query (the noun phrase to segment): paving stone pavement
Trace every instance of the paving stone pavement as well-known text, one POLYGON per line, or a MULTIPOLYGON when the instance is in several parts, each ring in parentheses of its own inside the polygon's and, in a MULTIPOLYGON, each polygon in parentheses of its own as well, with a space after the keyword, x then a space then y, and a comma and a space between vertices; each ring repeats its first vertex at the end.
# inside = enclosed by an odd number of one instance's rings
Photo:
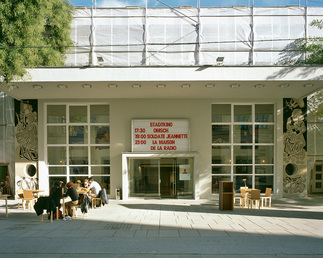
POLYGON ((47 218, 42 222, 33 210, 17 209, 17 201, 9 199, 9 218, 5 217, 4 201, 0 201, 0 257, 75 257, 126 257, 130 258, 145 257, 163 258, 204 257, 277 257, 281 258, 302 257, 323 257, 323 196, 316 196, 303 199, 281 199, 273 200, 272 208, 266 207, 259 209, 248 209, 235 206, 234 211, 220 211, 216 200, 207 200, 141 199, 122 201, 110 200, 109 204, 103 207, 89 210, 88 216, 84 218, 79 209, 77 218, 70 221, 56 220, 51 223, 47 218))

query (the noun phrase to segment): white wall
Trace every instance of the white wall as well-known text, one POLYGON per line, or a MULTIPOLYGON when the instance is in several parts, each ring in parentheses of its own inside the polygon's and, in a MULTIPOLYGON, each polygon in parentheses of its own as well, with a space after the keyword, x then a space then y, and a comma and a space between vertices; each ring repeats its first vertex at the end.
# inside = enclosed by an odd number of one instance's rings
MULTIPOLYGON (((111 160, 111 198, 115 198, 115 188, 122 188, 122 152, 131 152, 131 120, 136 119, 188 119, 190 124, 190 151, 195 151, 199 153, 199 194, 201 199, 206 199, 217 198, 217 196, 211 194, 211 143, 212 139, 211 126, 211 105, 217 103, 260 103, 264 102, 269 103, 275 103, 277 110, 277 118, 276 141, 277 145, 275 174, 276 176, 274 193, 278 196, 282 196, 282 181, 283 165, 282 154, 283 150, 282 143, 283 135, 282 100, 273 99, 269 100, 251 99, 244 100, 234 99, 224 99, 220 100, 214 99, 115 99, 103 100, 101 99, 97 102, 110 104, 110 110, 111 160)), ((41 186, 48 186, 48 182, 47 178, 48 174, 44 161, 46 151, 44 141, 44 128, 43 124, 45 123, 44 108, 47 102, 53 103, 57 102, 66 103, 77 102, 82 103, 87 103, 87 100, 63 100, 65 101, 39 100, 39 149, 40 163, 39 161, 40 173, 39 177, 41 186)), ((92 104, 96 100, 91 100, 92 104)))
POLYGON ((134 100, 130 99, 119 99, 109 101, 111 114, 111 177, 111 193, 114 193, 115 189, 122 186, 121 178, 122 164, 121 152, 131 152, 131 120, 136 119, 189 119, 191 139, 190 146, 190 151, 199 151, 200 177, 200 189, 205 189, 200 192, 201 198, 206 198, 210 196, 211 192, 211 179, 210 175, 211 167, 211 108, 210 101, 204 100, 182 99, 148 99, 138 99, 134 100))

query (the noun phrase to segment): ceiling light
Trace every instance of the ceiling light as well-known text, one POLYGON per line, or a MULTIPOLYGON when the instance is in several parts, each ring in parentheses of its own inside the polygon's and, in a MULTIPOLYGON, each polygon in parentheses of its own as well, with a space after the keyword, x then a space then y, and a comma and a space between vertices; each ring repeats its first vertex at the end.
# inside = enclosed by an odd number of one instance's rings
POLYGON ((60 89, 66 89, 67 87, 67 85, 63 84, 59 84, 56 86, 60 89))
POLYGON ((115 84, 109 84, 108 87, 111 88, 116 88, 119 87, 115 84))
POLYGON ((20 88, 16 85, 11 85, 11 89, 13 90, 18 89, 20 88))
POLYGON ((236 88, 240 87, 240 84, 231 84, 230 87, 232 88, 236 88))
POLYGON ((305 84, 304 87, 306 88, 313 87, 315 85, 313 84, 305 84))
POLYGON ((82 87, 85 88, 92 88, 92 85, 90 84, 83 84, 82 87))
POLYGON ((282 84, 278 86, 281 88, 285 88, 289 87, 289 84, 282 84))
POLYGON ((33 88, 36 89, 42 89, 44 87, 41 85, 33 85, 33 88))
POLYGON ((135 88, 141 88, 141 85, 139 84, 133 84, 132 87, 135 88))
POLYGON ((155 86, 158 88, 165 88, 167 86, 164 84, 159 84, 155 86))
POLYGON ((214 88, 216 86, 213 84, 206 84, 205 87, 208 88, 214 88))
POLYGON ((183 88, 190 88, 190 84, 184 84, 180 86, 183 88))
POLYGON ((264 88, 266 86, 263 84, 257 84, 253 87, 258 88, 264 88))

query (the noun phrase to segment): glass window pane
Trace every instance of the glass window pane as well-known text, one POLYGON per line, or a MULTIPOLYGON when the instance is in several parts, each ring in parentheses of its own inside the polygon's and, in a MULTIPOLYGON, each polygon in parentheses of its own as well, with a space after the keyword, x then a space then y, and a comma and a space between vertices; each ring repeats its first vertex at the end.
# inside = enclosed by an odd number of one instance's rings
POLYGON ((274 146, 256 146, 255 153, 255 163, 258 164, 273 164, 274 162, 274 146))
POLYGON ((84 164, 88 164, 88 148, 87 146, 81 147, 83 146, 80 146, 76 147, 70 147, 69 150, 69 156, 70 164, 80 165, 84 164))
POLYGON ((251 143, 253 142, 252 131, 252 125, 235 125, 234 128, 233 137, 234 143, 251 143))
POLYGON ((90 138, 91 144, 103 144, 105 145, 110 143, 110 130, 109 126, 91 126, 90 129, 90 138))
POLYGON ((252 164, 252 149, 245 149, 241 148, 246 146, 234 146, 234 161, 233 159, 234 164, 252 164))
POLYGON ((69 126, 69 144, 87 144, 88 142, 88 133, 87 126, 69 126))
POLYGON ((252 166, 234 166, 234 172, 232 173, 237 174, 252 174, 252 166))
POLYGON ((258 174, 274 174, 274 167, 272 166, 255 166, 255 173, 258 174))
POLYGON ((66 170, 67 171, 65 166, 63 167, 51 167, 47 168, 49 169, 49 175, 65 175, 67 174, 66 170))
POLYGON ((247 176, 244 176, 240 175, 238 176, 233 176, 234 186, 235 192, 239 192, 240 191, 240 187, 245 187, 247 186, 248 188, 252 188, 252 177, 251 175, 247 176))
POLYGON ((255 133, 256 143, 274 143, 274 126, 272 125, 255 125, 255 133))
POLYGON ((99 183, 102 189, 106 189, 107 194, 110 194, 110 176, 93 176, 93 180, 99 183))
POLYGON ((54 181, 59 180, 57 181, 62 181, 62 183, 63 181, 62 186, 65 186, 67 182, 67 178, 65 175, 64 177, 62 176, 57 177, 51 176, 49 178, 49 186, 51 187, 53 185, 54 181))
POLYGON ((103 174, 110 175, 110 167, 106 166, 92 166, 91 169, 91 173, 92 175, 99 174, 103 174))
POLYGON ((219 187, 220 181, 231 181, 231 176, 212 176, 212 193, 219 193, 219 187))
POLYGON ((109 105, 91 105, 90 108, 90 119, 91 123, 109 123, 109 105))
POLYGON ((274 105, 272 104, 256 104, 255 107, 255 122, 263 122, 265 123, 270 122, 274 122, 274 105))
POLYGON ((223 143, 229 143, 231 142, 230 135, 231 137, 230 130, 230 126, 228 125, 212 125, 212 143, 216 143, 220 144, 223 143))
POLYGON ((87 175, 88 173, 88 167, 86 166, 71 166, 70 169, 70 174, 73 175, 78 174, 87 175))
POLYGON ((69 119, 70 123, 86 123, 87 121, 87 106, 70 106, 69 111, 69 119))
POLYGON ((212 166, 212 174, 231 174, 231 167, 229 166, 212 166))
POLYGON ((255 188, 261 190, 261 193, 265 193, 267 187, 268 188, 273 188, 273 176, 256 176, 255 179, 255 188))
POLYGON ((47 143, 50 144, 66 144, 66 126, 48 126, 47 129, 47 143))
POLYGON ((74 183, 75 185, 75 187, 76 189, 83 186, 84 180, 85 179, 89 177, 88 175, 80 175, 76 176, 70 176, 70 181, 74 183))
POLYGON ((91 164, 110 164, 110 147, 92 146, 91 149, 91 164))
POLYGON ((234 108, 234 122, 252 122, 252 106, 250 105, 235 105, 234 108))
POLYGON ((231 122, 231 105, 229 104, 216 104, 212 105, 212 122, 231 122))
POLYGON ((51 165, 65 165, 66 163, 66 147, 48 147, 48 164, 51 165))
POLYGON ((66 121, 66 106, 64 105, 48 105, 47 108, 47 123, 65 123, 66 121))
POLYGON ((212 164, 230 164, 231 162, 231 148, 228 146, 219 146, 217 147, 212 147, 212 164))

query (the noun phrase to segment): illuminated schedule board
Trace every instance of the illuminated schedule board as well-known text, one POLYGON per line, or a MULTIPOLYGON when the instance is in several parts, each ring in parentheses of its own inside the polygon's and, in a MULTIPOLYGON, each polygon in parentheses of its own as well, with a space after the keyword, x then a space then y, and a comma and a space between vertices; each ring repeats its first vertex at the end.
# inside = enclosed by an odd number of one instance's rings
POLYGON ((151 119, 153 120, 148 119, 146 120, 132 120, 132 151, 135 152, 171 152, 169 151, 185 152, 189 151, 189 121, 186 119, 165 119, 159 120, 151 119))

